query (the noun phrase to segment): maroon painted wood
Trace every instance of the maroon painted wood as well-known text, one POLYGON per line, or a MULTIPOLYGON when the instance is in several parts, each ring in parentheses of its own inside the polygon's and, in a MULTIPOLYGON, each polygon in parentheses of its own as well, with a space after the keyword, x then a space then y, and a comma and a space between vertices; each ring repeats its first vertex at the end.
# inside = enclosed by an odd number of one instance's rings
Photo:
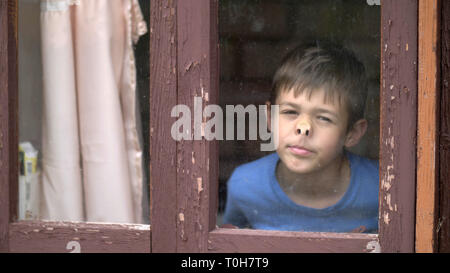
POLYGON ((0 1, 0 252, 68 252, 67 243, 72 241, 80 243, 81 252, 151 252, 151 240, 150 227, 146 225, 114 224, 82 223, 49 222, 37 221, 23 221, 17 222, 18 182, 18 74, 17 67, 18 63, 17 48, 17 0, 0 1))
MULTIPOLYGON (((151 98, 151 209, 152 235, 141 227, 133 228, 112 224, 24 222, 8 224, 13 208, 9 204, 11 182, 18 171, 9 165, 0 167, 0 251, 66 251, 67 242, 81 240, 82 252, 150 251, 150 239, 154 252, 265 252, 269 251, 298 252, 358 252, 379 251, 379 240, 382 252, 414 252, 414 233, 415 147, 417 99, 417 0, 410 1, 385 0, 382 4, 382 119, 380 176, 382 180, 380 198, 380 235, 287 232, 248 230, 216 229, 218 156, 217 142, 207 141, 183 141, 175 144, 170 134, 170 128, 175 118, 170 118, 170 111, 175 104, 184 104, 193 109, 194 96, 200 96, 203 104, 218 104, 218 90, 217 1, 200 0, 172 1, 151 1, 151 98), (8 234, 11 234, 8 247, 8 234)), ((10 106, 17 96, 17 86, 12 93, 10 86, 18 84, 10 72, 17 60, 4 38, 12 36, 5 23, 6 5, 0 0, 0 69, 0 139, 4 145, 0 147, 0 163, 9 164, 11 158, 16 156, 17 142, 15 127, 9 121, 17 122, 16 108, 10 106)))
POLYGON ((176 236, 177 222, 175 216, 177 211, 176 207, 177 195, 176 185, 177 177, 177 160, 176 143, 171 136, 171 126, 176 119, 171 117, 170 111, 177 103, 177 64, 176 53, 177 34, 176 16, 177 10, 176 1, 151 1, 150 33, 150 157, 151 217, 153 237, 159 239, 152 242, 152 252, 176 252, 176 236))
POLYGON ((10 222, 16 221, 18 208, 18 176, 19 170, 18 149, 19 145, 18 118, 18 35, 17 31, 18 27, 18 7, 17 0, 9 0, 8 5, 8 57, 9 69, 8 78, 9 100, 9 132, 8 130, 9 138, 9 160, 10 164, 9 173, 9 191, 10 195, 9 200, 10 215, 9 218, 10 222))
POLYGON ((16 33, 17 25, 17 1, 13 0, 1 1, 0 6, 0 252, 7 252, 9 248, 8 243, 8 226, 10 221, 16 218, 17 189, 18 185, 17 179, 18 167, 18 132, 17 107, 18 103, 17 92, 17 37, 16 33))
POLYGON ((440 121, 440 129, 439 140, 440 144, 439 149, 440 163, 439 191, 440 195, 439 200, 439 218, 437 223, 438 241, 438 251, 441 252, 450 253, 450 167, 450 93, 449 85, 450 81, 450 15, 450 1, 442 1, 441 30, 441 86, 440 121))
POLYGON ((8 119, 9 115, 8 110, 8 101, 9 97, 8 90, 8 23, 7 3, 4 1, 0 1, 0 252, 8 252, 8 236, 9 214, 9 187, 8 183, 9 179, 9 155, 8 150, 9 146, 8 135, 8 119))
MULTIPOLYGON (((207 248, 208 233, 215 225, 215 217, 209 217, 216 214, 217 191, 218 159, 217 142, 202 140, 184 140, 177 143, 177 248, 178 252, 192 251, 197 252, 204 252, 207 248), (210 197, 214 196, 214 200, 210 197)), ((178 104, 187 105, 190 109, 194 109, 194 97, 200 98, 203 107, 209 104, 218 104, 217 87, 218 76, 217 17, 217 0, 187 0, 177 2, 177 30, 178 36, 177 40, 178 84, 178 104)), ((192 130, 195 130, 194 122, 192 118, 192 130)), ((191 110, 194 117, 194 110, 191 110)), ((205 122, 204 117, 201 122, 205 122)))
MULTIPOLYGON (((213 152, 213 142, 199 141, 183 141, 177 144, 177 195, 177 251, 192 251, 197 252, 214 251, 239 252, 243 251, 258 252, 281 250, 291 252, 326 251, 335 252, 344 250, 364 252, 369 249, 379 251, 378 239, 382 242, 380 251, 391 252, 414 252, 414 227, 415 155, 417 72, 417 1, 390 1, 383 1, 382 9, 383 43, 383 57, 382 118, 381 175, 382 181, 380 197, 380 235, 324 234, 293 232, 289 233, 277 232, 214 229, 217 195, 206 196, 217 184, 217 177, 210 172, 211 162, 217 163, 218 155, 213 152), (401 44, 407 50, 401 50, 397 44, 401 44), (299 242, 315 242, 313 245, 299 242)), ((177 4, 178 45, 178 103, 188 105, 192 110, 194 97, 200 96, 203 104, 214 102, 206 99, 211 94, 217 94, 216 85, 212 84, 211 78, 218 79, 219 75, 216 71, 211 70, 215 48, 211 44, 212 34, 217 35, 216 24, 211 25, 212 17, 217 16, 215 6, 207 1, 184 1, 177 4)))
POLYGON ((329 233, 311 232, 307 233, 301 232, 269 231, 242 229, 217 229, 209 234, 209 238, 208 251, 213 253, 216 252, 223 252, 227 253, 234 252, 242 252, 246 253, 259 252, 276 252, 287 253, 289 252, 322 253, 330 252, 341 253, 379 252, 378 235, 374 234, 329 233))
POLYGON ((10 225, 10 252, 29 253, 67 253, 77 250, 72 246, 79 244, 78 252, 85 253, 103 253, 150 253, 150 227, 146 225, 118 224, 102 224, 59 222, 34 222, 22 221, 10 225))
POLYGON ((392 0, 384 0, 382 4, 382 11, 381 66, 382 72, 380 105, 381 103, 380 172, 380 196, 379 227, 381 251, 386 252, 414 252, 415 200, 416 141, 417 119, 417 68, 418 58, 417 17, 418 5, 417 0, 398 1, 392 0))

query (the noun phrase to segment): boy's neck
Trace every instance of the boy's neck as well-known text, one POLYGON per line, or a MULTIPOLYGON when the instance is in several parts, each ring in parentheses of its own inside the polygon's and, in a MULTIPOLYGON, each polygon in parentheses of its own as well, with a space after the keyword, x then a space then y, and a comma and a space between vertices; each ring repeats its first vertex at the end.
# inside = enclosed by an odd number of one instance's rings
POLYGON ((324 208, 335 204, 343 197, 350 183, 350 166, 347 157, 343 154, 342 154, 327 166, 315 172, 307 174, 300 174, 292 172, 280 161, 276 169, 276 175, 278 182, 283 190, 295 203, 309 207, 318 208, 324 208))

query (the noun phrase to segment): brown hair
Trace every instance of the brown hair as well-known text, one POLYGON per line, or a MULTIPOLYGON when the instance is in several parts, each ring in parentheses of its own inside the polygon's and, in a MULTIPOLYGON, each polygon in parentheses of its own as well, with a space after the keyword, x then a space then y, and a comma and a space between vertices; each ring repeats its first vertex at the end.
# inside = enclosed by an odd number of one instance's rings
POLYGON ((315 41, 315 42, 298 46, 285 57, 276 72, 274 77, 272 87, 271 102, 273 105, 281 92, 286 92, 293 89, 295 97, 301 94, 305 91, 310 98, 312 93, 319 88, 323 88, 326 102, 333 101, 337 98, 340 103, 345 106, 349 115, 348 126, 348 130, 358 120, 364 117, 365 102, 367 95, 367 82, 364 65, 357 59, 353 52, 339 45, 325 41, 315 41))

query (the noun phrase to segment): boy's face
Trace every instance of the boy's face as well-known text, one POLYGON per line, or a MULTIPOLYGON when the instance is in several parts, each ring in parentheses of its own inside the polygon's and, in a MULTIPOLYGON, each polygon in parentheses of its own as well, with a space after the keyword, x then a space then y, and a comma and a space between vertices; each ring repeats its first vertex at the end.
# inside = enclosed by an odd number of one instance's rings
POLYGON ((277 152, 281 160, 290 171, 301 174, 305 174, 319 171, 340 159, 343 152, 343 147, 351 144, 348 140, 347 128, 348 114, 344 106, 341 106, 337 100, 325 103, 325 95, 324 91, 319 89, 313 91, 310 98, 308 98, 308 92, 303 92, 300 96, 294 97, 294 91, 280 92, 276 101, 279 106, 279 139, 277 152))

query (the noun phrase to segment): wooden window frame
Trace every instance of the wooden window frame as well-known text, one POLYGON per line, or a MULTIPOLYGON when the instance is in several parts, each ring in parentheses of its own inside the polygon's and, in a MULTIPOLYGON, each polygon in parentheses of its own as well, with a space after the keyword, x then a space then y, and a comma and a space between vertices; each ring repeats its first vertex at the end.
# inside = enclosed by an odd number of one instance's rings
MULTIPOLYGON (((152 251, 157 252, 374 252, 415 252, 415 232, 416 214, 423 212, 421 206, 416 207, 416 175, 419 180, 417 185, 424 185, 424 176, 429 177, 431 169, 416 173, 417 148, 426 153, 423 144, 417 143, 418 119, 436 125, 432 116, 425 117, 418 109, 418 103, 423 101, 418 95, 419 82, 428 72, 418 78, 419 54, 419 46, 427 43, 424 37, 418 37, 418 26, 423 30, 437 25, 437 18, 430 16, 418 16, 419 0, 383 0, 381 6, 381 62, 380 105, 381 109, 380 134, 380 181, 379 234, 372 234, 283 232, 242 229, 225 229, 216 227, 216 219, 218 196, 218 141, 173 141, 170 136, 170 130, 174 120, 168 114, 161 116, 151 124, 152 160, 151 164, 152 190, 152 207, 152 251)), ((218 0, 198 0, 194 1, 164 1, 152 2, 152 11, 157 9, 162 20, 152 27, 153 46, 150 51, 157 49, 159 54, 153 57, 152 67, 159 73, 152 74, 151 102, 152 113, 166 112, 177 104, 183 104, 193 109, 193 96, 202 96, 203 105, 218 104, 219 93, 218 44, 218 0)), ((435 5, 437 1, 420 0, 422 6, 435 5)), ((429 232, 434 227, 426 224, 425 229, 429 232)), ((434 88, 428 91, 434 94, 438 91, 434 88)), ((436 183, 435 178, 430 178, 429 183, 436 183)), ((438 65, 434 58, 430 64, 438 65)))
MULTIPOLYGON (((436 171, 436 160, 432 161, 431 168, 415 168, 434 141, 429 139, 421 140, 420 135, 429 129, 417 125, 429 122, 436 131, 437 115, 425 115, 417 109, 421 105, 435 110, 436 99, 422 100, 419 86, 428 86, 427 94, 436 97, 438 85, 422 81, 437 76, 433 71, 419 71, 422 64, 438 65, 437 50, 428 46, 426 38, 418 35, 418 31, 438 29, 438 19, 431 14, 439 0, 382 0, 381 24, 380 145, 380 187, 379 234, 369 234, 264 231, 243 229, 223 229, 216 226, 218 195, 219 150, 217 141, 174 141, 171 136, 171 126, 174 121, 167 110, 180 103, 193 108, 193 96, 203 97, 203 105, 218 104, 219 92, 218 0, 195 0, 191 1, 151 0, 150 33, 150 203, 151 230, 138 225, 29 221, 17 221, 17 203, 18 145, 17 0, 0 1, 0 252, 68 252, 65 245, 70 241, 80 241, 82 252, 378 252, 411 252, 431 249, 416 247, 423 242, 430 243, 419 234, 415 234, 420 215, 435 214, 436 207, 416 202, 416 185, 418 199, 432 198, 431 203, 435 204, 436 187, 426 191, 420 190, 423 185, 436 186, 436 176, 429 176, 436 171), (419 16, 419 5, 428 7, 424 16, 419 16)), ((421 227, 434 234, 435 220, 421 227)), ((433 235, 431 241, 433 251, 437 236, 433 235)), ((436 159, 436 154, 427 154, 428 158, 436 159)))
POLYGON ((18 189, 18 163, 18 138, 18 28, 18 0, 9 0, 0 2, 0 135, 0 252, 70 252, 74 251, 87 252, 140 252, 147 253, 151 252, 151 231, 149 225, 76 222, 46 221, 17 221, 18 189), (71 240, 79 243, 79 248, 69 248, 71 240))

